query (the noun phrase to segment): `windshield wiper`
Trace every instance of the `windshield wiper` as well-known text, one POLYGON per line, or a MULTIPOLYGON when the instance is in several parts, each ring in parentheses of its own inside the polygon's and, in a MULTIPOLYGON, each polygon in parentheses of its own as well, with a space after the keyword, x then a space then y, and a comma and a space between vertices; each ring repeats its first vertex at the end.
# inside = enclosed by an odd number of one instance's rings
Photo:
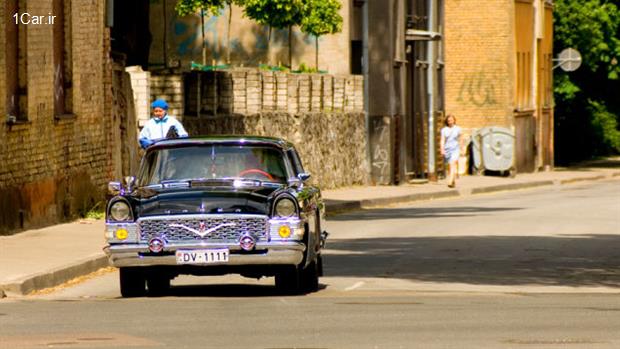
POLYGON ((160 181, 160 185, 161 185, 165 188, 185 188, 190 186, 190 184, 189 180, 185 179, 170 179, 168 180, 164 180, 160 181))

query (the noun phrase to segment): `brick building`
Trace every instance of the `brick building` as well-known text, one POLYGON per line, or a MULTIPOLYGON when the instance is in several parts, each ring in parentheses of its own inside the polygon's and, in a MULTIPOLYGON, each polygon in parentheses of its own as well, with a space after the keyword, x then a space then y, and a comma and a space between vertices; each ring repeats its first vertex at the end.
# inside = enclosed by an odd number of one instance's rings
POLYGON ((445 56, 445 96, 446 112, 455 114, 466 134, 471 134, 473 130, 487 126, 500 126, 512 128, 515 134, 515 164, 518 172, 529 172, 553 166, 553 129, 552 52, 553 33, 552 20, 552 0, 489 0, 469 1, 446 0, 444 40, 445 56))
MULTIPOLYGON (((515 136, 513 159, 517 172, 531 172, 553 166, 552 48, 553 34, 552 14, 553 2, 548 0, 387 0, 383 1, 355 0, 352 5, 352 45, 352 53, 364 58, 361 70, 367 82, 366 93, 372 178, 375 183, 402 183, 415 178, 434 179, 444 171, 438 147, 440 131, 445 114, 455 114, 467 140, 473 132, 486 126, 499 126, 511 129, 515 136)), ((462 173, 468 169, 461 166, 462 173)))
POLYGON ((0 235, 66 220, 90 209, 103 198, 105 185, 111 177, 118 176, 122 168, 122 146, 110 146, 120 133, 122 120, 113 120, 114 103, 119 95, 113 88, 113 79, 122 82, 122 77, 115 77, 109 47, 109 30, 105 24, 105 1, 78 0, 27 1, 23 0, 5 0, 0 7, 0 91, 0 106, 5 116, 0 125, 0 235))

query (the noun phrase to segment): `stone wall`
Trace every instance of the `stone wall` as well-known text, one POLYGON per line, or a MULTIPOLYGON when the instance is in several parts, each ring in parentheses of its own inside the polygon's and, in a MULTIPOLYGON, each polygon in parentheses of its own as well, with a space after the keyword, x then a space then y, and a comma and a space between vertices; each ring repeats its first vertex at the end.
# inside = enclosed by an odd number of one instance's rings
POLYGON ((280 137, 292 142, 300 154, 305 170, 311 173, 316 184, 325 189, 347 186, 368 184, 369 180, 369 167, 366 152, 366 141, 365 114, 360 112, 342 113, 306 113, 265 112, 251 115, 231 115, 196 117, 186 116, 183 123, 191 135, 212 135, 219 134, 252 135, 280 137))
POLYGON ((137 122, 139 127, 143 127, 145 123, 151 118, 150 98, 151 94, 150 87, 150 72, 141 70, 143 69, 139 66, 132 66, 125 69, 130 75, 131 79, 131 85, 133 92, 133 100, 135 108, 137 122))
POLYGON ((253 135, 280 137, 291 141, 300 153, 306 170, 313 174, 314 181, 324 189, 369 183, 369 165, 367 157, 367 134, 363 100, 363 78, 359 76, 337 76, 317 74, 294 74, 279 72, 262 71, 255 69, 239 69, 231 72, 225 71, 202 73, 193 72, 184 75, 185 112, 183 123, 191 136, 220 134, 253 135))
MULTIPOLYGON (((106 66, 105 57, 109 55, 105 48, 104 3, 82 0, 65 1, 66 35, 66 48, 70 49, 72 82, 68 108, 72 113, 59 118, 54 111, 54 76, 56 68, 53 62, 53 25, 29 25, 22 31, 27 37, 21 44, 25 56, 20 60, 23 68, 19 79, 27 79, 27 104, 22 108, 20 119, 16 122, 2 120, 0 126, 0 235, 66 220, 92 208, 97 201, 103 199, 105 184, 108 180, 112 165, 107 145, 106 118, 104 112, 104 71, 106 66)), ((16 67, 8 67, 3 52, 0 56, 0 108, 6 116, 6 85, 7 71, 16 67)), ((44 15, 53 12, 51 1, 28 2, 27 11, 32 15, 44 15)), ((0 13, 0 37, 4 36, 7 20, 12 18, 1 5, 0 13)), ((25 6, 25 1, 19 1, 21 5, 25 6)))
POLYGON ((168 74, 152 72, 149 80, 150 90, 150 94, 149 109, 151 102, 157 99, 162 99, 166 100, 169 106, 168 113, 182 119, 180 116, 184 115, 183 94, 183 82, 181 74, 168 74))
MULTIPOLYGON (((184 74, 183 81, 185 106, 184 115, 202 115, 235 114, 252 115, 260 112, 317 113, 340 113, 363 112, 364 107, 363 84, 363 76, 353 75, 302 74, 268 71, 246 68, 239 68, 230 71, 200 72, 195 71, 184 74)), ((177 89, 172 88, 167 95, 171 98, 177 98, 177 89)))
POLYGON ((251 135, 281 137, 294 143, 301 155, 307 170, 312 173, 315 181, 324 188, 328 188, 369 183, 369 166, 367 158, 367 141, 363 99, 363 77, 350 75, 302 74, 266 71, 249 68, 206 72, 169 73, 151 72, 149 83, 151 92, 150 101, 159 98, 165 99, 170 105, 169 113, 182 121, 190 136, 221 134, 251 135))

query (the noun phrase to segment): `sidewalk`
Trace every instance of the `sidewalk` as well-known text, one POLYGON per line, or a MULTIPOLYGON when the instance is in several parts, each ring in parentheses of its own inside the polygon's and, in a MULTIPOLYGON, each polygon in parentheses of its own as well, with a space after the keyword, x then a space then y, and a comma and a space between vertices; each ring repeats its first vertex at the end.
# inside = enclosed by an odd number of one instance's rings
MULTIPOLYGON (((90 273, 107 266, 107 259, 102 251, 104 224, 103 220, 79 220, 74 222, 28 231, 11 236, 0 236, 0 297, 27 294, 33 291, 55 286, 74 278, 90 273)), ((389 205, 414 201, 460 197, 484 193, 577 183, 585 181, 608 180, 620 180, 620 160, 608 162, 593 163, 587 167, 565 169, 529 174, 519 174, 514 178, 483 176, 466 176, 459 179, 455 189, 448 188, 444 182, 404 185, 399 186, 353 187, 323 191, 328 216, 343 211, 389 205)))

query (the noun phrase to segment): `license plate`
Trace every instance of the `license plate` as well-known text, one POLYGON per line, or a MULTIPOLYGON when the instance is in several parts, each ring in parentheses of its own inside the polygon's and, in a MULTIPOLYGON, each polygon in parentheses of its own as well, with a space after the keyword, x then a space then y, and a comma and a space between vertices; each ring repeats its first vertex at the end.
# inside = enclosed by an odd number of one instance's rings
POLYGON ((227 263, 229 260, 229 249, 201 249, 199 250, 180 250, 176 251, 176 256, 177 264, 200 264, 223 263, 227 263))

